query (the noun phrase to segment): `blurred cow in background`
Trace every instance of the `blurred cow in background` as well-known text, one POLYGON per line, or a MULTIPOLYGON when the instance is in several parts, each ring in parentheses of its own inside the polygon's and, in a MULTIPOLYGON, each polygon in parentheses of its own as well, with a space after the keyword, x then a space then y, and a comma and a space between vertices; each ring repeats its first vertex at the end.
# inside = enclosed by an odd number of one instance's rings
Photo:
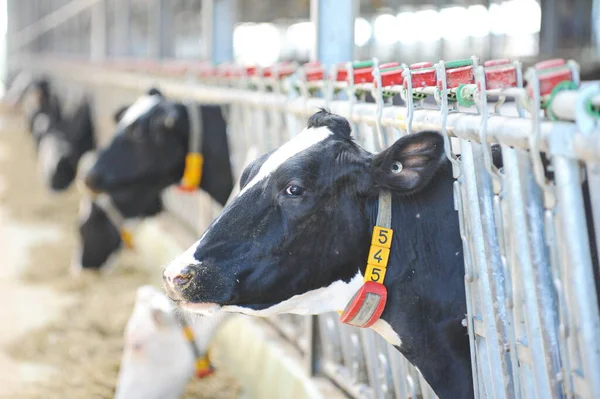
POLYGON ((124 190, 141 188, 155 192, 159 192, 183 179, 186 156, 190 150, 189 141, 194 125, 198 123, 201 131, 201 149, 203 158, 202 177, 199 187, 224 206, 233 188, 233 179, 229 153, 226 124, 220 106, 204 105, 189 105, 168 100, 156 89, 152 88, 132 105, 124 107, 114 114, 118 129, 111 142, 99 152, 97 162, 87 175, 86 182, 87 186, 94 191, 117 195, 124 190), (194 120, 191 107, 197 107, 193 110, 201 121, 194 120))
POLYGON ((7 96, 10 103, 22 105, 28 121, 29 128, 33 136, 38 154, 39 169, 45 183, 51 191, 62 191, 67 189, 75 179, 78 163, 82 155, 96 147, 90 98, 83 95, 72 107, 72 111, 68 113, 63 112, 61 102, 47 77, 33 77, 26 72, 16 77, 12 87, 7 96))
POLYGON ((189 379, 195 374, 200 378, 210 373, 212 366, 206 362, 206 355, 211 341, 217 329, 227 316, 224 312, 213 316, 200 318, 188 326, 191 330, 185 331, 187 323, 183 324, 181 319, 176 315, 170 301, 163 293, 151 286, 138 287, 135 306, 125 329, 125 345, 119 373, 115 399, 175 399, 181 396, 189 379), (193 332, 193 342, 188 338, 193 332))

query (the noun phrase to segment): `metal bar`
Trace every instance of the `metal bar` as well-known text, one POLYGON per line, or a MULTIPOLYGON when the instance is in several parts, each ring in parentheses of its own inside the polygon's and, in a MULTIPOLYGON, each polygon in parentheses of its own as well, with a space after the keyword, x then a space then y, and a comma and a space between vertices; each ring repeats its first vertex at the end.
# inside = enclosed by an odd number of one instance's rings
MULTIPOLYGON (((566 274, 565 284, 568 289, 567 294, 572 302, 569 311, 574 313, 576 324, 572 325, 572 334, 576 334, 582 360, 583 374, 589 386, 591 397, 600 397, 600 381, 597 377, 600 373, 600 320, 597 301, 593 300, 596 296, 586 219, 580 181, 579 166, 577 160, 567 158, 563 156, 553 156, 553 163, 555 167, 555 172, 558 214, 564 234, 562 236, 566 265, 566 274)), ((564 144, 559 140, 551 144, 559 146, 564 144)))
POLYGON ((153 59, 163 59, 172 57, 173 53, 172 12, 172 5, 170 1, 166 0, 153 0, 148 3, 149 44, 149 57, 153 59))
POLYGON ((483 165, 483 158, 480 146, 461 139, 461 164, 466 194, 465 208, 469 213, 471 224, 471 240, 474 248, 473 255, 474 264, 479 281, 479 286, 482 315, 484 321, 485 335, 485 353, 489 362, 487 371, 492 376, 486 381, 491 389, 487 392, 493 392, 495 398, 510 398, 514 397, 512 381, 508 379, 509 369, 508 357, 504 348, 506 315, 503 287, 498 284, 502 279, 502 271, 493 221, 488 220, 485 215, 493 215, 493 193, 490 178, 485 169, 476 165, 483 165))
POLYGON ((328 67, 334 64, 351 61, 353 60, 354 52, 354 23, 358 5, 357 0, 348 0, 344 1, 334 0, 311 0, 311 19, 316 32, 316 42, 311 57, 314 60, 318 60, 324 65, 328 67))
POLYGON ((535 361, 527 362, 533 373, 537 397, 557 398, 559 391, 556 377, 560 370, 557 330, 558 330, 558 318, 552 284, 548 255, 545 250, 545 236, 543 230, 544 222, 542 192, 532 179, 532 172, 529 157, 523 150, 507 150, 503 154, 507 188, 507 198, 510 206, 511 226, 514 259, 517 263, 512 266, 519 274, 512 276, 514 281, 518 281, 522 286, 521 300, 514 305, 522 307, 520 311, 525 313, 527 344, 530 354, 535 361))
POLYGON ((37 21, 31 24, 14 35, 14 39, 10 44, 11 50, 15 51, 28 44, 50 30, 60 25, 71 18, 88 9, 101 0, 74 0, 54 11, 37 21))
POLYGON ((101 61, 105 59, 107 55, 107 36, 108 32, 107 27, 107 0, 99 0, 94 6, 90 8, 91 18, 90 41, 90 57, 92 61, 101 61))
POLYGON ((120 56, 129 56, 131 53, 131 38, 132 0, 120 0, 118 3, 118 7, 114 7, 115 33, 115 55, 120 56))
POLYGON ((236 22, 237 14, 237 0, 203 0, 201 14, 202 12, 202 22, 201 26, 202 32, 201 38, 204 49, 204 58, 210 60, 215 65, 233 60, 233 30, 236 22))
MULTIPOLYGON (((309 117, 320 107, 324 106, 324 100, 320 99, 286 101, 287 97, 283 94, 259 93, 235 88, 198 85, 191 85, 187 82, 179 82, 133 73, 104 70, 98 67, 70 66, 66 63, 46 61, 42 62, 38 57, 22 57, 16 64, 33 71, 43 71, 52 73, 72 81, 111 87, 120 87, 142 92, 152 85, 159 85, 166 95, 183 100, 191 99, 208 104, 233 104, 246 103, 259 108, 273 108, 303 117, 309 117)), ((551 132, 559 133, 565 136, 563 144, 554 151, 570 158, 576 158, 586 161, 600 161, 600 142, 589 135, 580 134, 576 125, 572 123, 543 121, 541 125, 540 151, 548 152, 548 138, 551 132)), ((488 123, 488 143, 501 143, 519 148, 528 149, 531 124, 529 119, 497 115, 490 117, 488 123)), ((455 112, 448 115, 447 130, 450 135, 468 140, 479 141, 480 120, 479 115, 455 112)), ((356 123, 364 123, 374 126, 375 104, 356 104, 350 116, 347 101, 333 101, 328 104, 330 109, 356 123)), ((441 125, 441 116, 438 110, 415 110, 413 126, 414 131, 430 129, 439 130, 441 125)), ((406 108, 398 106, 391 106, 384 109, 381 123, 383 127, 391 127, 406 130, 406 108)))
POLYGON ((555 28, 560 25, 558 17, 558 12, 557 8, 558 2, 557 0, 545 0, 541 2, 541 15, 540 48, 540 55, 547 57, 552 57, 556 53, 558 42, 558 30, 555 28))

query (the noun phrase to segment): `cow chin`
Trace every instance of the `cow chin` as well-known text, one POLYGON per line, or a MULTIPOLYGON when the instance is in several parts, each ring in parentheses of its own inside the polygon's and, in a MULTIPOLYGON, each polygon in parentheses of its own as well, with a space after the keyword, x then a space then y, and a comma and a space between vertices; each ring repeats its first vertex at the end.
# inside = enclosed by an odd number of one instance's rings
POLYGON ((188 312, 202 315, 207 316, 211 315, 217 312, 221 307, 219 304, 213 303, 201 303, 183 302, 179 302, 178 305, 181 309, 188 312))

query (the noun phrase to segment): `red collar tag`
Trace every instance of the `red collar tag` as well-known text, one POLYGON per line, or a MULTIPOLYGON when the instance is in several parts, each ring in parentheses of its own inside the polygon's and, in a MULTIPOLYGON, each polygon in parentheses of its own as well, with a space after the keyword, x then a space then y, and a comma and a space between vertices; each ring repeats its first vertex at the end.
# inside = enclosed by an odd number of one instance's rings
POLYGON ((377 222, 373 229, 372 239, 364 275, 364 283, 346 306, 343 312, 339 310, 340 316, 340 322, 362 328, 367 328, 373 325, 381 316, 386 305, 387 295, 387 288, 383 285, 390 255, 393 233, 391 226, 391 218, 392 199, 390 191, 381 191, 379 197, 377 222))
POLYGON ((340 322, 362 328, 367 328, 373 325, 380 317, 385 307, 387 298, 387 288, 382 284, 370 281, 364 283, 362 287, 357 291, 340 316, 340 322))

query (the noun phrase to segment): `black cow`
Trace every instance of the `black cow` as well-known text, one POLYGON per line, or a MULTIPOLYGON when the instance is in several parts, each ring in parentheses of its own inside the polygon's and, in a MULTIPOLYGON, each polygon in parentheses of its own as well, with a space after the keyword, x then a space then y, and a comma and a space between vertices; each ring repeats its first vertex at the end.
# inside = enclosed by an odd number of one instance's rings
MULTIPOLYGON (((108 146, 99 152, 97 161, 86 177, 86 184, 92 190, 116 195, 123 190, 145 189, 158 192, 180 181, 183 175, 186 155, 189 150, 189 141, 191 126, 188 107, 184 104, 167 100, 158 90, 154 88, 130 106, 124 107, 116 112, 117 132, 108 146)), ((229 157, 226 124, 219 106, 201 105, 199 111, 202 121, 202 149, 204 164, 200 187, 221 204, 225 204, 233 187, 233 179, 229 157)))
POLYGON ((72 271, 77 274, 81 269, 94 270, 105 270, 109 268, 118 253, 124 246, 121 231, 125 227, 128 231, 135 227, 140 219, 157 215, 162 211, 162 202, 159 195, 147 195, 150 193, 145 192, 121 192, 119 196, 113 197, 103 194, 93 199, 85 195, 81 198, 79 213, 79 245, 72 261, 72 271))
POLYGON ((388 294, 387 304, 381 318, 372 327, 401 352, 418 368, 440 398, 470 398, 474 396, 467 329, 461 324, 466 314, 463 253, 458 217, 453 205, 453 181, 451 166, 445 156, 442 136, 435 132, 422 132, 403 137, 377 156, 368 152, 352 141, 350 125, 344 118, 322 110, 311 117, 305 130, 278 149, 259 158, 245 170, 240 180, 241 190, 194 245, 170 264, 164 272, 165 287, 170 297, 185 310, 200 313, 209 313, 217 309, 261 316, 283 313, 314 314, 342 310, 362 285, 373 227, 377 218, 379 193, 385 189, 392 193, 392 225, 394 235, 385 282, 388 294))

